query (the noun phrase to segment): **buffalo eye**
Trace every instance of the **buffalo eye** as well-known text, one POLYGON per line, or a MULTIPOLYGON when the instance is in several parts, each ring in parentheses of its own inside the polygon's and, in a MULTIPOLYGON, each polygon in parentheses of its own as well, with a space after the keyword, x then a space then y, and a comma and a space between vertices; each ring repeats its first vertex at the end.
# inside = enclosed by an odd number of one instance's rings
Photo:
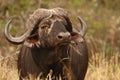
POLYGON ((43 25, 42 24, 41 29, 50 28, 50 26, 46 24, 47 25, 43 25))
POLYGON ((41 26, 41 29, 45 29, 47 27, 45 26, 41 26))

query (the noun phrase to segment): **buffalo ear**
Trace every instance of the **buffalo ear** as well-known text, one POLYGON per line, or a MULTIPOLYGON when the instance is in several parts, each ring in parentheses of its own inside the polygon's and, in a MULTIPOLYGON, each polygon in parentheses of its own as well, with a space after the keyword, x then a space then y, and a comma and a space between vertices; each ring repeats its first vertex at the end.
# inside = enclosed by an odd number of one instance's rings
POLYGON ((71 38, 73 42, 84 42, 84 38, 78 33, 74 32, 71 33, 71 38))
POLYGON ((35 46, 39 47, 40 43, 38 39, 38 34, 34 34, 30 36, 25 40, 24 46, 25 44, 26 46, 31 47, 35 46))
POLYGON ((38 21, 33 28, 33 30, 31 32, 29 37, 25 40, 24 45, 29 46, 27 47, 31 47, 35 46, 39 47, 40 43, 41 42, 37 39, 39 39, 38 30, 39 27, 38 27, 40 23, 40 20, 38 20, 38 21))

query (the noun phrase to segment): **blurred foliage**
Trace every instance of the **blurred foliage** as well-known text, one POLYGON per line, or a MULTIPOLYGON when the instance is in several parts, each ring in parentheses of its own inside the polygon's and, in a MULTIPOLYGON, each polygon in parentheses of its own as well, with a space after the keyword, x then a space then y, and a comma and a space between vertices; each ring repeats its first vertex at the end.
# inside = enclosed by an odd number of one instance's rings
MULTIPOLYGON (((109 9, 120 10, 120 4, 119 6, 120 0, 113 0, 115 1, 111 0, 98 0, 99 3, 102 7, 105 7, 109 9)), ((96 0, 96 1, 97 1, 97 0, 96 0)))

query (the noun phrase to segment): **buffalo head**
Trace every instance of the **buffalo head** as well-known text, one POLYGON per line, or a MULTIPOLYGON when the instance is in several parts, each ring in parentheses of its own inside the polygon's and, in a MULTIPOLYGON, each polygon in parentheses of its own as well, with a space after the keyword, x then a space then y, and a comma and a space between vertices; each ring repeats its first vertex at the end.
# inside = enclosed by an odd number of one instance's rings
POLYGON ((5 31, 5 35, 7 39, 8 40, 13 43, 15 44, 19 44, 24 42, 24 44, 30 47, 32 46, 43 47, 53 47, 61 43, 67 43, 71 41, 72 39, 72 37, 79 35, 83 37, 85 35, 87 27, 84 21, 79 17, 78 16, 79 22, 80 22, 82 26, 82 30, 79 32, 74 28, 72 28, 72 25, 70 20, 67 15, 67 12, 60 8, 55 8, 53 9, 39 9, 34 12, 30 17, 27 22, 27 27, 28 29, 22 36, 18 37, 14 37, 9 33, 10 29, 10 24, 12 21, 12 19, 8 21, 7 25, 6 23, 5 31))

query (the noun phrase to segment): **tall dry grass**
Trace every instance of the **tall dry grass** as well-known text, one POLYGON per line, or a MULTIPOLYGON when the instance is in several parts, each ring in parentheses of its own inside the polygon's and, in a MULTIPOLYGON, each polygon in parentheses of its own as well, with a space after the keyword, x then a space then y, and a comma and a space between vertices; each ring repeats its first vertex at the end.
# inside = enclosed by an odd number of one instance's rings
POLYGON ((118 61, 120 57, 119 53, 118 52, 112 53, 115 55, 111 56, 110 56, 109 60, 104 56, 102 56, 106 54, 104 53, 100 52, 102 53, 95 53, 95 55, 92 55, 90 60, 89 65, 88 71, 86 76, 86 80, 119 80, 120 78, 120 62, 118 61))
POLYGON ((17 58, 17 53, 16 53, 13 55, 4 57, 0 55, 0 80, 18 80, 18 75, 16 65, 17 67, 17 61, 16 56, 17 58))
MULTIPOLYGON (((99 51, 97 51, 99 45, 95 43, 93 44, 92 41, 94 40, 94 42, 95 42, 94 38, 93 37, 91 41, 87 41, 89 49, 90 54, 89 65, 85 80, 119 80, 120 78, 120 63, 119 61, 120 57, 119 52, 113 50, 112 54, 113 53, 111 56, 107 55, 109 53, 106 53, 106 46, 105 48, 106 44, 106 43, 102 42, 99 39, 98 42, 101 42, 102 44, 104 43, 104 45, 101 46, 101 50, 99 51)), ((16 64, 17 66, 17 58, 16 58, 18 53, 18 52, 13 55, 11 55, 7 57, 2 57, 1 55, 0 60, 0 80, 18 80, 18 76, 17 69, 16 64)), ((46 80, 48 80, 47 78, 46 80)))

